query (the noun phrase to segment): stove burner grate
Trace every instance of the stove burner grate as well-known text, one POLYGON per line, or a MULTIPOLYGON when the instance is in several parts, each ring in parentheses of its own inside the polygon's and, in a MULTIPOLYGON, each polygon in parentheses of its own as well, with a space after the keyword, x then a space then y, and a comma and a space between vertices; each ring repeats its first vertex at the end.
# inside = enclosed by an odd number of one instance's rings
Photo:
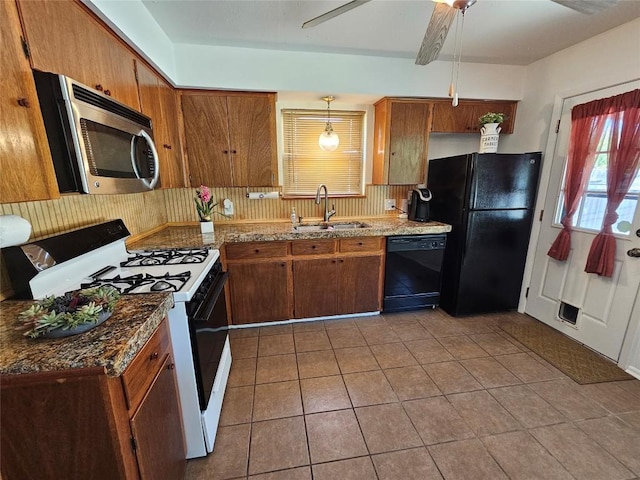
POLYGON ((132 293, 143 293, 147 291, 152 291, 156 292, 167 291, 178 292, 187 282, 191 276, 191 272, 187 271, 177 274, 173 274, 167 273, 163 275, 139 274, 123 277, 119 275, 112 278, 106 278, 96 279, 89 283, 81 284, 81 288, 91 288, 101 286, 110 286, 116 289, 121 293, 125 294, 132 293))
POLYGON ((193 249, 191 250, 163 250, 138 252, 132 253, 130 257, 125 261, 121 262, 119 266, 126 267, 169 265, 203 263, 209 254, 208 249, 193 249))

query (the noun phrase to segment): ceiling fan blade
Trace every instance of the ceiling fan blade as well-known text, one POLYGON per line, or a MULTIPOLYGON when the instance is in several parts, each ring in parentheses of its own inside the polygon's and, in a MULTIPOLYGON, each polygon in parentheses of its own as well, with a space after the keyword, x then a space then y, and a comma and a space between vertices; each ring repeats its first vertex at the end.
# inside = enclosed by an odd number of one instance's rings
POLYGON ((416 65, 425 65, 433 61, 437 58, 442 47, 445 41, 450 27, 458 10, 444 3, 436 3, 429 23, 415 62, 416 65))
POLYGON ((302 28, 307 28, 315 26, 362 5, 369 2, 371 0, 353 0, 343 5, 303 23, 302 28))
POLYGON ((551 0, 554 2, 584 14, 592 14, 599 13, 617 4, 619 0, 551 0))

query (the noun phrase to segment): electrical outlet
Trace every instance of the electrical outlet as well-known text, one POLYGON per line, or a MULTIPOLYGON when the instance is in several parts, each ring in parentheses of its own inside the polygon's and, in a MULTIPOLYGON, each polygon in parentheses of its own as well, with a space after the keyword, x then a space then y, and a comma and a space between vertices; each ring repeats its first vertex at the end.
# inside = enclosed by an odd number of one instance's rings
POLYGON ((396 206, 396 200, 394 199, 385 199, 385 210, 395 210, 396 206))

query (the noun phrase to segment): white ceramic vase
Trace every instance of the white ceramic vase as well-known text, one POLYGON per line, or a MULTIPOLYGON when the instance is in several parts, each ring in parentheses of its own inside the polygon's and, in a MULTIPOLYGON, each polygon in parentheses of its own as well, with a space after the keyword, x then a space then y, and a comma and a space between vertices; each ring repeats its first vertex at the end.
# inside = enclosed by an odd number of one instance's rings
POLYGON ((480 142, 479 153, 496 153, 498 148, 499 136, 501 129, 498 123, 487 123, 482 126, 480 130, 481 134, 480 142))
POLYGON ((212 221, 201 221, 200 224, 201 233, 203 234, 212 233, 214 232, 214 225, 212 221))

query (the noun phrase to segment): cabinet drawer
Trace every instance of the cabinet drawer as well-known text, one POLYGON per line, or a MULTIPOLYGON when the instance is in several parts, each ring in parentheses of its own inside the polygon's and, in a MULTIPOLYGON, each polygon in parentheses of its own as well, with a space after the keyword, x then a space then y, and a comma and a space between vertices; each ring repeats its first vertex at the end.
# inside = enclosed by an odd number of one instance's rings
POLYGON ((139 352, 124 372, 122 378, 125 393, 129 410, 131 411, 135 410, 142 400, 163 362, 166 355, 170 353, 170 341, 167 321, 164 320, 153 335, 139 352))
POLYGON ((357 238, 346 238, 340 239, 340 252, 349 252, 372 251, 379 251, 383 249, 382 244, 382 237, 361 237, 357 238))
POLYGON ((228 260, 238 260, 256 258, 261 258, 282 257, 287 255, 287 242, 252 242, 248 243, 242 243, 228 244, 225 246, 226 256, 228 260))
POLYGON ((336 245, 334 240, 299 240, 292 242, 292 251, 293 255, 302 255, 325 254, 335 253, 336 249, 336 245))

